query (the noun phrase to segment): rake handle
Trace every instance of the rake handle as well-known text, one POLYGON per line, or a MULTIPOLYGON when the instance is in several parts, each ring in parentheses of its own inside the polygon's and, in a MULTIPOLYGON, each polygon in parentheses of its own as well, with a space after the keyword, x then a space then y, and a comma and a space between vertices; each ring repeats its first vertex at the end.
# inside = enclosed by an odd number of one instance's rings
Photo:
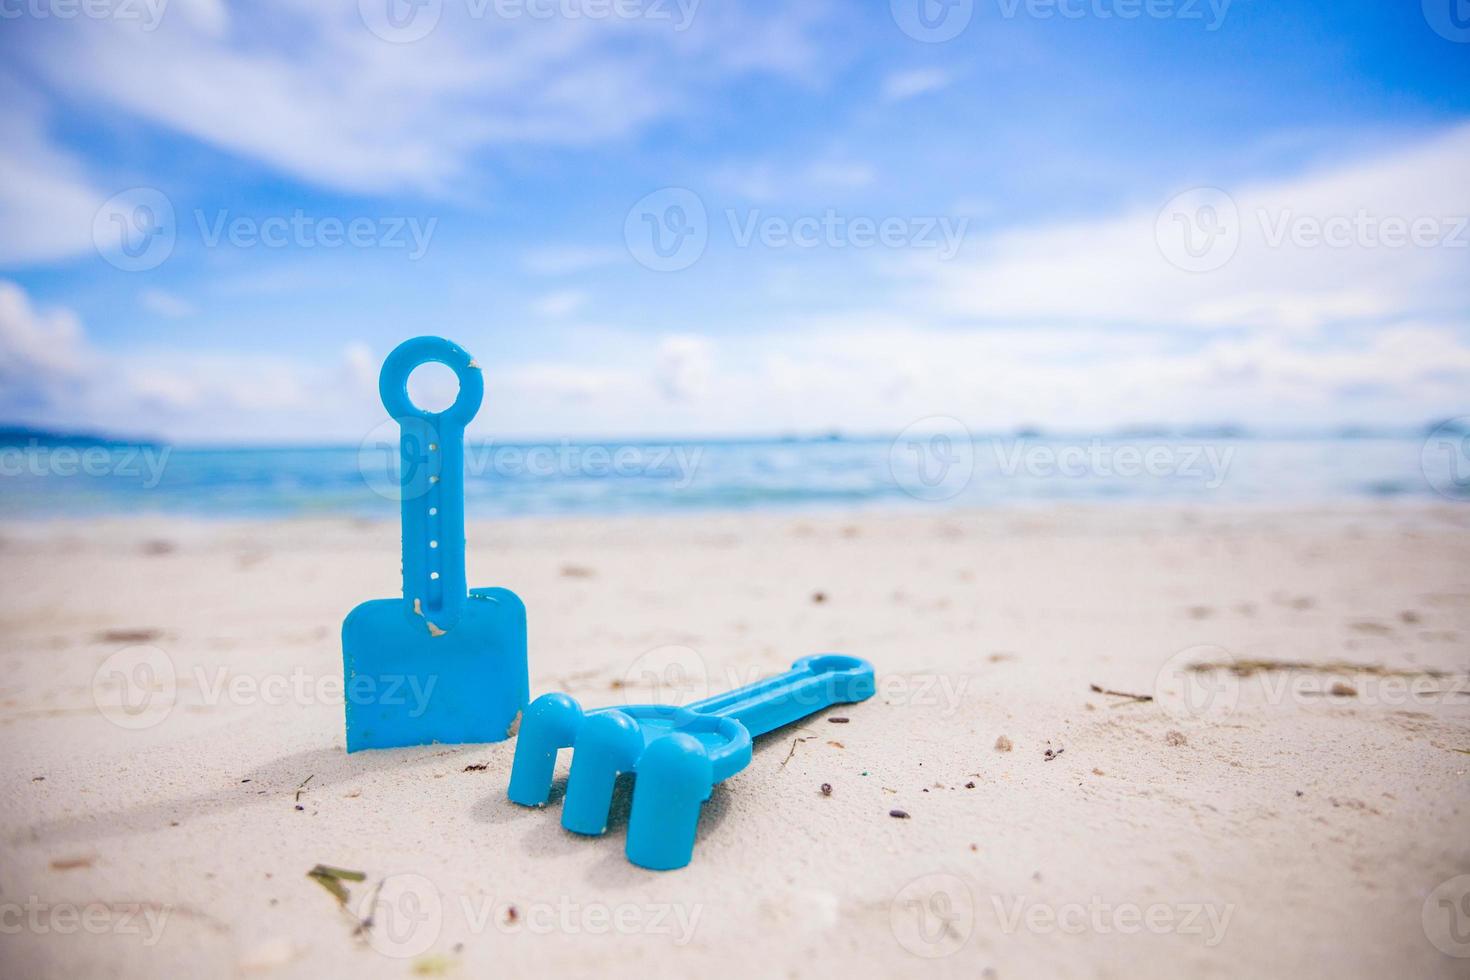
POLYGON ((699 713, 731 718, 739 722, 755 738, 834 705, 865 700, 875 692, 874 673, 871 664, 858 658, 835 654, 822 654, 797 660, 788 671, 688 705, 688 709, 699 713))

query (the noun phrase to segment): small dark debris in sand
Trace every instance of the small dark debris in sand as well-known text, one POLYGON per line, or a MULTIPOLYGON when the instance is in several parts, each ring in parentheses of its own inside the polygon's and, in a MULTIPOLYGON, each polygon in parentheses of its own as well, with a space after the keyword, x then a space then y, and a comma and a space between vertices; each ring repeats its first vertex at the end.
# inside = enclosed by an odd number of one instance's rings
POLYGON ((1347 798, 1329 797, 1329 801, 1334 808, 1344 808, 1374 815, 1382 815, 1380 810, 1365 802, 1354 798, 1347 798))
POLYGON ((626 685, 626 680, 619 678, 615 678, 610 681, 609 685, 612 690, 622 690, 626 685))
POLYGON ((1060 747, 1055 749, 1049 747, 1045 749, 1043 757, 1044 761, 1051 761, 1057 758, 1065 751, 1064 747, 1060 747))
POLYGON ((1010 752, 1013 748, 1013 743, 1006 735, 1000 735, 996 740, 994 744, 994 750, 1002 752, 1010 752))
POLYGON ((145 555, 156 556, 161 556, 171 554, 177 550, 176 545, 171 541, 160 539, 154 539, 143 542, 141 549, 145 555))
POLYGON ((1399 617, 1402 622, 1406 624, 1416 624, 1421 622, 1421 616, 1416 612, 1412 610, 1405 610, 1400 613, 1399 617))
POLYGON ((244 784, 245 783, 250 783, 252 780, 248 777, 240 779, 240 783, 244 784))
POLYGON ((834 716, 827 719, 828 723, 839 724, 847 724, 850 722, 850 718, 843 716, 834 716))
POLYGON ((336 898, 339 904, 345 906, 349 898, 349 892, 343 881, 358 882, 365 881, 366 875, 362 872, 338 868, 321 864, 317 865, 307 872, 307 877, 315 881, 336 898))
POLYGON ((845 745, 841 741, 833 740, 828 740, 827 743, 830 746, 839 749, 844 749, 845 745))
POLYGON ((1188 745, 1188 739, 1183 733, 1176 730, 1170 730, 1165 735, 1164 740, 1166 744, 1175 747, 1188 745))
POLYGON ((799 743, 809 740, 814 736, 798 736, 793 739, 787 755, 781 762, 780 767, 784 767, 793 757, 799 743))
POLYGON ((821 794, 825 797, 831 797, 833 790, 831 783, 823 783, 820 787, 821 794))
POLYGON ((1356 688, 1352 685, 1342 681, 1335 681, 1331 686, 1329 693, 1333 696, 1342 697, 1355 697, 1358 693, 1356 688))
POLYGON ((53 859, 50 863, 51 870, 62 871, 89 868, 93 866, 95 860, 95 856, 79 856, 77 857, 53 859))
POLYGON ((46 777, 43 775, 33 776, 31 781, 36 782, 45 781, 46 777))
POLYGON ((473 772, 484 771, 488 769, 488 763, 467 764, 462 771, 465 772, 473 772))
POLYGON ((96 641, 106 643, 145 643, 157 640, 163 636, 162 631, 150 628, 133 628, 131 629, 113 629, 102 631, 96 634, 96 641))
POLYGON ((811 601, 815 604, 821 604, 827 602, 827 596, 824 592, 818 591, 812 594, 811 601))
POLYGON ((970 843, 969 847, 972 852, 978 852, 978 845, 975 843, 970 843))
POLYGON ((1126 699, 1118 704, 1145 703, 1154 700, 1153 695, 1137 694, 1103 687, 1094 683, 1089 685, 1092 692, 1114 697, 1126 699))
POLYGON ((1243 658, 1217 662, 1202 662, 1189 665, 1187 669, 1195 673, 1207 673, 1215 671, 1228 671, 1240 677, 1248 677, 1260 673, 1277 672, 1296 672, 1338 674, 1356 674, 1378 677, 1413 678, 1419 677, 1442 678, 1452 676, 1445 671, 1429 668, 1393 668, 1378 664, 1359 664, 1342 661, 1327 661, 1319 663, 1258 658, 1243 658))
POLYGON ((519 913, 517 907, 514 905, 507 905, 505 912, 505 921, 508 923, 515 923, 519 918, 519 913))
POLYGON ((299 812, 305 812, 305 807, 300 804, 295 804, 294 809, 299 812))
POLYGON ((560 573, 561 577, 584 579, 594 577, 596 573, 593 569, 585 566, 570 564, 561 566, 560 573))
POLYGON ((972 789, 976 788, 976 783, 972 780, 965 783, 965 788, 972 789))
POLYGON ((1357 632, 1381 636, 1390 635, 1392 631, 1391 627, 1380 623, 1369 621, 1358 621, 1349 624, 1349 628, 1357 632))
POLYGON ((911 814, 901 809, 892 809, 888 812, 890 817, 898 819, 909 819, 911 814))
POLYGON ((1295 792, 1296 797, 1302 797, 1305 795, 1303 791, 1297 789, 1295 792))

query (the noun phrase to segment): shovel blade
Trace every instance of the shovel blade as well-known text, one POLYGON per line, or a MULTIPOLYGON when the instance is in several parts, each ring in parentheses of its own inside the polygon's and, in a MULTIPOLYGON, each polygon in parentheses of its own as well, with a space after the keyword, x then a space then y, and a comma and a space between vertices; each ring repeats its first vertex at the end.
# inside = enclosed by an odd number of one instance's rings
POLYGON ((348 751, 432 744, 488 743, 505 740, 529 698, 525 608, 515 594, 503 589, 472 590, 459 622, 450 630, 434 636, 426 620, 404 599, 371 600, 356 607, 343 624, 344 694, 348 751))

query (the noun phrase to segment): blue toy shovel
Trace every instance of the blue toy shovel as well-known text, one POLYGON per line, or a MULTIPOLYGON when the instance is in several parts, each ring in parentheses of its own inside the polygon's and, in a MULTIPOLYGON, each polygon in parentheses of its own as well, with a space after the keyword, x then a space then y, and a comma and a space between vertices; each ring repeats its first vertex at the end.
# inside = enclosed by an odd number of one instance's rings
POLYGON ((514 593, 500 588, 466 590, 464 511, 464 429, 482 404, 483 382, 480 368, 462 348, 440 337, 418 337, 402 343, 386 359, 380 377, 380 396, 389 414, 400 426, 400 464, 403 598, 371 600, 356 607, 343 623, 344 686, 348 751, 439 743, 475 743, 502 741, 529 698, 525 607, 514 593), (406 389, 410 372, 427 361, 445 364, 455 372, 460 386, 455 403, 440 413, 422 411, 411 402, 406 389))
POLYGON ((616 778, 620 773, 636 773, 626 846, 628 860, 647 869, 666 870, 684 867, 691 859, 701 805, 710 795, 714 784, 742 770, 752 759, 751 739, 836 704, 864 701, 875 692, 873 667, 861 659, 831 653, 799 659, 788 672, 682 707, 639 705, 584 711, 573 697, 560 693, 545 694, 532 703, 521 726, 508 789, 511 801, 528 806, 543 806, 549 798, 557 752, 568 746, 575 747, 562 816, 563 827, 581 834, 598 835, 605 832, 616 778))

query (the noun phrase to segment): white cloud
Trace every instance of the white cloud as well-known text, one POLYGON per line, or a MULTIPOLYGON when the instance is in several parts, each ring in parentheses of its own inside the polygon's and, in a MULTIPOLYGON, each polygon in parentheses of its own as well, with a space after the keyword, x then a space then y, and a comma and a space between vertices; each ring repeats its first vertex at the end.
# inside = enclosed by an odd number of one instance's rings
POLYGON ((147 288, 139 294, 139 305, 148 312, 168 318, 179 318, 197 315, 199 311, 193 303, 173 293, 158 288, 147 288))
POLYGON ((950 73, 934 68, 924 68, 891 73, 884 77, 881 87, 881 98, 886 102, 893 103, 903 101, 922 94, 941 90, 953 83, 954 78, 950 73))
POLYGON ((0 264, 24 264, 54 260, 93 251, 92 222, 105 196, 93 187, 77 158, 55 146, 47 136, 45 116, 37 99, 0 71, 0 135, 0 233, 0 264))
POLYGON ((664 338, 660 343, 654 378, 659 389, 671 401, 686 401, 698 399, 707 393, 713 370, 713 347, 709 341, 701 337, 689 335, 677 335, 664 338))
POLYGON ((528 273, 540 276, 562 276, 608 265, 628 259, 627 252, 614 248, 605 248, 571 245, 554 245, 529 249, 523 256, 522 265, 528 273))
POLYGON ((362 344, 347 345, 339 360, 318 360, 226 350, 182 351, 175 348, 130 348, 125 352, 105 350, 93 343, 73 310, 39 310, 19 285, 0 279, 0 420, 66 429, 156 436, 191 441, 307 441, 361 436, 383 415, 376 397, 376 361, 362 344), (363 374, 371 370, 368 392, 363 390, 363 374))
POLYGON ((576 290, 563 290, 546 294, 535 299, 531 304, 532 311, 541 316, 552 318, 566 316, 579 310, 586 304, 588 297, 584 292, 576 290))
POLYGON ((744 162, 723 166, 712 174, 710 181, 716 187, 756 202, 801 199, 861 189, 871 185, 877 180, 877 171, 866 162, 838 156, 829 156, 790 165, 781 165, 769 162, 744 162))
POLYGON ((0 409, 18 418, 33 418, 63 405, 66 396, 88 372, 94 360, 76 316, 69 310, 42 311, 35 308, 24 291, 14 283, 0 280, 0 409))
POLYGON ((466 185, 470 159, 482 151, 519 145, 583 146, 628 136, 654 121, 688 110, 695 92, 735 75, 763 71, 795 76, 809 69, 814 55, 811 11, 774 13, 698 9, 684 31, 665 19, 496 17, 496 4, 444 4, 437 28, 415 43, 391 44, 368 30, 355 3, 325 5, 282 0, 254 3, 250 22, 233 23, 219 0, 189 0, 181 17, 164 16, 153 32, 114 19, 30 24, 25 44, 14 46, 28 69, 71 96, 115 106, 144 119, 322 185, 359 192, 380 192, 404 187, 453 196, 476 193, 466 185))
MULTIPOLYGON (((910 269, 924 285, 915 299, 935 297, 934 307, 947 313, 1011 323, 1102 324, 1157 327, 1314 329, 1328 324, 1379 323, 1407 316, 1463 311, 1470 302, 1470 161, 1470 126, 1462 126, 1372 159, 1353 161, 1300 177, 1255 183, 1227 189, 1237 217, 1218 210, 1211 215, 1238 231, 1238 246, 1226 262, 1227 250, 1205 255, 1220 268, 1191 272, 1170 263, 1181 256, 1171 215, 1165 215, 1162 247, 1158 231, 1164 199, 1109 218, 1011 230, 972 244, 961 261, 915 264, 910 269), (1431 222, 1451 241, 1434 247, 1381 245, 1391 224, 1407 225, 1417 220, 1431 222), (1348 245, 1309 244, 1281 231, 1343 225, 1366 222, 1368 232, 1349 231, 1348 245)), ((1208 243, 1200 223, 1195 245, 1208 243)))
MULTIPOLYGON (((1470 388, 1470 327, 1453 319, 1407 319, 1390 326, 1336 331, 1330 339, 1269 329, 1191 334, 1185 343, 1172 331, 1120 331, 1105 326, 973 328, 935 327, 912 315, 837 314, 776 320, 733 338, 688 333, 657 336, 586 326, 559 327, 536 361, 497 360, 486 370, 486 401, 472 429, 475 437, 744 434, 800 431, 893 432, 928 416, 955 416, 978 432, 1029 424, 1093 431, 1131 423, 1242 423, 1266 428, 1340 423, 1409 424, 1463 413, 1463 393, 1470 388)), ((0 420, 156 435, 181 441, 276 442, 358 440, 384 417, 375 384, 384 351, 353 341, 336 358, 168 349, 98 350, 68 311, 38 311, 19 287, 0 281, 0 420)), ((494 328, 460 338, 471 351, 493 349, 494 328)))

